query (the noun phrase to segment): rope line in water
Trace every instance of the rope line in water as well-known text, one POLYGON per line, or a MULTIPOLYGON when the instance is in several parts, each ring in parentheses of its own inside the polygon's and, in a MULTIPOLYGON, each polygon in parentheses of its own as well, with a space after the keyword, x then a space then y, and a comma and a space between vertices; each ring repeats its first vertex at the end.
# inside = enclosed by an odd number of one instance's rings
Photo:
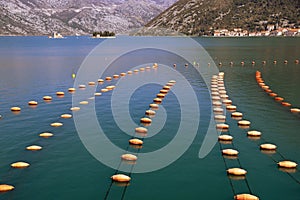
MULTIPOLYGON (((8 170, 7 175, 2 178, 3 180, 7 179, 8 180, 12 178, 13 174, 13 172, 24 173, 23 170, 21 170, 13 169, 11 166, 8 170)), ((56 92, 56 96, 59 97, 64 97, 65 93, 60 91, 61 92, 56 92)), ((52 103, 52 97, 51 95, 48 99, 50 100, 46 100, 43 96, 43 102, 51 101, 52 103)), ((39 143, 36 141, 41 141, 43 140, 39 138, 35 140, 32 144, 34 144, 39 143)), ((39 104, 35 101, 29 101, 32 103, 32 102, 36 105, 33 106, 35 107, 39 104)), ((68 90, 69 93, 72 94, 74 93, 75 89, 72 89, 72 91, 68 90)), ((60 117, 58 117, 56 121, 60 121, 62 119, 61 115, 60 117)), ((19 112, 22 110, 18 107, 15 108, 18 108, 17 112, 19 112)), ((29 104, 29 107, 34 107, 29 103, 28 102, 27 107, 29 104)), ((49 131, 47 129, 47 132, 55 133, 55 131, 49 131)), ((95 82, 93 82, 94 84, 90 85, 90 84, 88 85, 93 86, 95 85, 95 82)), ((11 109, 12 112, 15 112, 16 110, 11 109)), ((99 86, 100 85, 98 81, 97 86, 99 86)), ((26 153, 28 152, 24 151, 24 155, 26 153)), ((28 163, 31 165, 32 165, 32 163, 28 163)), ((44 146, 41 148, 44 149, 44 146)), ((39 157, 42 155, 40 154, 38 155, 40 155, 39 157)), ((81 104, 80 101, 79 104, 81 104)), ((150 69, 152 68, 147 68, 150 69)), ((85 89, 85 84, 84 87, 85 89)), ((143 71, 145 71, 144 69, 143 71)), ((54 128, 52 129, 54 130, 54 128)), ((28 151, 30 151, 29 149, 28 151)), ((119 77, 118 78, 119 80, 119 77)), ((2 119, 2 116, 1 117, 2 119)), ((23 153, 22 154, 23 156, 23 153)), ((11 195, 12 197, 12 194, 11 195)))
MULTIPOLYGON (((256 81, 261 88, 271 97, 274 97, 274 100, 281 104, 283 106, 289 108, 290 112, 291 113, 295 113, 300 114, 300 108, 294 107, 288 102, 284 101, 285 98, 280 97, 278 94, 271 90, 269 86, 265 84, 265 82, 261 75, 261 73, 260 71, 256 71, 256 81)), ((300 117, 300 115, 297 116, 300 117)))
MULTIPOLYGON (((221 94, 225 94, 227 93, 225 88, 224 81, 224 73, 222 72, 221 71, 214 81, 212 77, 212 82, 215 82, 217 83, 217 87, 216 87, 219 94, 218 95, 220 98, 219 102, 220 101, 222 101, 222 97, 221 94), (223 90, 225 91, 221 93, 222 90, 223 90), (223 89, 221 90, 220 90, 221 88, 223 89)), ((248 188, 250 194, 253 194, 248 180, 246 174, 243 179, 245 183, 247 188, 248 188)), ((228 177, 230 184, 230 185, 235 196, 237 195, 233 182, 230 177, 228 177)), ((223 109, 223 110, 227 109, 227 105, 223 100, 221 106, 223 109), (225 106, 226 108, 224 108, 225 106)), ((239 167, 243 169, 238 155, 236 159, 239 166, 239 167)), ((222 154, 224 164, 225 164, 226 169, 228 169, 228 165, 226 160, 222 154)), ((231 141, 231 145, 233 149, 236 149, 233 141, 231 141)), ((229 128, 225 134, 232 135, 229 128)), ((222 148, 223 148, 220 142, 219 143, 220 150, 222 153, 222 148)), ((231 103, 228 105, 232 105, 232 101, 231 103)), ((225 117, 225 123, 226 121, 226 115, 225 117)), ((236 106, 234 110, 238 109, 236 108, 236 106)), ((221 113, 224 115, 224 112, 221 113)), ((227 97, 228 98, 229 98, 228 94, 227 97)), ((213 105, 212 105, 213 107, 215 106, 213 105)), ((215 121, 216 123, 216 120, 215 121)))
MULTIPOLYGON (((275 150, 274 154, 268 156, 269 158, 277 164, 279 161, 280 160, 276 160, 275 158, 272 157, 277 154, 278 155, 280 156, 282 160, 287 160, 289 159, 285 158, 281 152, 276 149, 276 152, 275 150)), ((300 184, 300 182, 296 177, 291 174, 293 173, 285 172, 286 173, 298 184, 300 184)), ((261 135, 259 139, 263 141, 265 143, 269 142, 262 136, 261 135)), ((297 169, 295 173, 294 171, 294 174, 299 173, 299 172, 297 169)), ((247 131, 245 131, 245 134, 247 134, 247 131)))
MULTIPOLYGON (((104 199, 106 200, 107 199, 112 188, 113 184, 114 181, 112 179, 111 182, 110 186, 109 186, 104 199)), ((125 197, 128 185, 126 184, 123 189, 122 194, 120 199, 122 199, 123 200, 125 197)), ((134 167, 134 165, 133 163, 130 169, 129 173, 126 174, 130 177, 131 177, 134 167)), ((121 163, 124 161, 121 160, 118 167, 115 172, 115 175, 120 172, 121 163)), ((141 149, 139 147, 136 152, 135 152, 138 157, 138 153, 139 154, 141 149)), ((141 140, 144 141, 145 139, 145 137, 144 136, 140 136, 141 140)), ((136 130, 134 134, 131 138, 133 139, 137 133, 136 130)), ((126 151, 124 152, 128 152, 129 146, 130 148, 130 143, 127 147, 126 151)), ((140 127, 145 126, 141 121, 140 127)), ((145 117, 147 116, 145 115, 144 115, 145 117)), ((156 96, 155 98, 157 98, 156 96)))
MULTIPOLYGON (((261 82, 265 82, 263 80, 261 77, 261 74, 258 70, 256 73, 256 78, 258 83, 259 83, 259 79, 260 79, 263 81, 261 82)), ((300 184, 300 181, 291 174, 292 173, 286 172, 296 183, 300 184)), ((277 148, 275 154, 278 154, 283 160, 287 160, 279 150, 278 152, 277 148)), ((270 158, 276 163, 280 162, 278 161, 276 161, 272 156, 271 154, 270 158)), ((264 137, 260 136, 260 139, 264 141, 265 142, 267 142, 266 138, 265 140, 264 137)), ((268 94, 268 91, 265 90, 270 88, 267 88, 265 89, 263 88, 268 94)), ((242 129, 246 132, 246 136, 247 135, 247 131, 244 129, 242 129)), ((261 88, 263 86, 262 84, 261 88)), ((271 90, 270 92, 272 92, 271 90)), ((298 172, 297 170, 296 172, 298 172)))

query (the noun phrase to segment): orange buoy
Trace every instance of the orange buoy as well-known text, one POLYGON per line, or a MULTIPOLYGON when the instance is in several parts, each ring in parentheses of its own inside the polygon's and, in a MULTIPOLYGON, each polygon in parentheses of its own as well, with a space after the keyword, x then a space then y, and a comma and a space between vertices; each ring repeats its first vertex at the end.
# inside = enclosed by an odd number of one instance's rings
POLYGON ((295 64, 299 64, 299 60, 297 58, 295 61, 295 64))
POLYGON ((222 115, 215 115, 214 118, 216 120, 226 120, 226 116, 222 115))
POLYGON ((111 176, 111 179, 116 182, 128 182, 132 179, 128 176, 123 174, 118 174, 111 176))
POLYGON ((60 96, 64 96, 65 93, 61 91, 55 93, 57 94, 55 95, 60 96))
POLYGON ((281 102, 281 106, 282 105, 286 107, 290 107, 292 105, 290 103, 286 102, 281 102))
POLYGON ((112 80, 112 77, 108 76, 104 79, 108 81, 112 80))
POLYGON ((223 124, 218 124, 216 125, 216 129, 220 131, 228 131, 229 127, 229 125, 222 123, 223 124))
POLYGON ((17 112, 21 111, 21 108, 19 107, 11 107, 11 111, 13 112, 17 112))
POLYGON ((293 113, 300 113, 300 109, 298 108, 292 108, 289 110, 293 113))
POLYGON ((82 84, 78 86, 80 89, 85 89, 86 87, 86 85, 82 84))
POLYGON ((154 98, 153 102, 157 103, 161 103, 162 101, 162 99, 160 98, 154 98))
POLYGON ((220 94, 220 98, 224 100, 229 98, 230 97, 226 94, 222 94, 221 96, 220 94))
POLYGON ((27 145, 26 150, 34 151, 37 151, 42 149, 42 147, 37 145, 30 145, 32 146, 28 146, 27 145))
POLYGON ((146 128, 142 127, 137 127, 136 129, 135 127, 135 132, 140 133, 147 133, 148 131, 146 128))
POLYGON ((150 104, 149 107, 154 108, 159 108, 159 105, 157 104, 150 104))
POLYGON ((165 94, 159 93, 156 95, 158 98, 164 98, 165 96, 165 94))
POLYGON ((268 96, 275 97, 278 95, 276 93, 272 92, 268 94, 270 95, 268 96))
POLYGON ((139 69, 136 69, 132 72, 137 73, 139 72, 139 69))
POLYGON ((258 200, 260 199, 256 196, 251 194, 238 194, 234 196, 234 199, 237 200, 258 200))
POLYGON ((268 93, 272 93, 272 90, 270 89, 265 89, 265 92, 268 93))
POLYGON ((212 100, 214 101, 218 101, 222 99, 218 96, 212 96, 212 100))
POLYGON ((63 124, 59 122, 54 122, 56 123, 51 123, 51 126, 54 127, 58 127, 63 126, 63 124))
POLYGON ((114 75, 113 76, 114 79, 118 79, 119 77, 120 76, 116 74, 114 75))
POLYGON ((231 105, 232 103, 232 101, 228 99, 224 99, 226 100, 223 100, 223 104, 227 105, 231 105))
POLYGON ((297 167, 297 163, 296 162, 288 161, 280 161, 279 163, 278 161, 278 166, 284 168, 296 168, 297 167))
POLYGON ((170 90, 171 88, 171 87, 166 85, 162 87, 164 88, 162 89, 166 90, 170 90))
POLYGON ((96 83, 92 81, 93 82, 88 82, 88 85, 93 86, 96 84, 96 83))
POLYGON ((211 88, 211 92, 218 92, 219 91, 218 88, 211 88))
POLYGON ((224 141, 232 141, 233 139, 233 137, 229 135, 220 135, 218 138, 219 140, 224 141))
POLYGON ((82 105, 86 105, 90 102, 86 101, 82 101, 78 103, 82 105))
POLYGON ((153 121, 149 118, 141 118, 140 121, 142 123, 151 123, 153 121))
POLYGON ((99 93, 97 92, 93 94, 96 96, 101 96, 102 94, 103 93, 99 93))
POLYGON ((231 168, 227 170, 227 173, 231 175, 239 176, 243 176, 247 174, 247 171, 241 168, 231 168))
POLYGON ((12 163, 11 166, 13 168, 26 168, 30 166, 30 164, 25 162, 15 162, 17 163, 12 163))
POLYGON ((108 89, 105 88, 101 89, 101 91, 102 93, 107 92, 110 90, 108 89))
POLYGON ((168 82, 166 85, 171 87, 175 85, 176 84, 168 82))
POLYGON ((238 125, 241 126, 250 126, 251 122, 246 120, 240 120, 239 122, 238 120, 238 125))
POLYGON ((230 105, 226 106, 226 109, 230 111, 234 111, 238 108, 237 107, 233 105, 230 105))
POLYGON ((276 97, 274 98, 275 100, 276 101, 280 102, 284 100, 284 98, 280 97, 276 97))
POLYGON ((218 101, 219 100, 214 100, 212 103, 213 106, 216 107, 221 107, 222 106, 222 102, 218 101))
POLYGON ((70 110, 73 111, 79 111, 80 109, 80 107, 71 107, 70 110))
POLYGON ((70 88, 69 87, 68 92, 73 93, 77 90, 74 88, 70 88))
POLYGON ((263 90, 264 89, 265 90, 270 88, 270 87, 266 85, 263 85, 261 86, 263 90))
POLYGON ((169 83, 176 83, 176 81, 174 80, 170 80, 169 83))
POLYGON ((72 118, 72 115, 70 114, 63 114, 62 113, 61 118, 67 118, 65 119, 69 118, 72 118))
POLYGON ((127 74, 132 74, 133 72, 132 71, 128 71, 127 74))
POLYGON ((142 145, 143 143, 143 141, 139 139, 135 139, 137 138, 133 139, 130 139, 129 142, 130 144, 135 145, 142 145))
POLYGON ((287 64, 289 62, 286 60, 284 60, 284 64, 287 64))
POLYGON ((126 73, 122 72, 124 73, 120 73, 120 76, 126 76, 126 73))
POLYGON ((211 96, 220 96, 219 92, 211 92, 211 96))
POLYGON ((227 93, 226 90, 221 90, 219 89, 220 96, 221 95, 225 95, 227 93))
POLYGON ((14 186, 5 184, 0 184, 0 192, 6 192, 14 190, 14 186))
POLYGON ((261 150, 276 150, 277 146, 273 144, 261 144, 260 147, 261 150))
POLYGON ((159 91, 161 92, 159 93, 166 94, 168 93, 168 90, 163 89, 159 91))
POLYGON ((36 101, 30 101, 29 100, 28 105, 33 105, 34 106, 38 105, 38 102, 36 101))
POLYGON ((54 135, 51 133, 46 132, 44 133, 39 134, 40 137, 49 138, 47 137, 51 137, 54 135))
MULTIPOLYGON (((146 110, 145 113, 147 115, 155 115, 157 113, 153 110, 146 110)), ((157 104, 156 103, 156 105, 157 105, 157 104)))
POLYGON ((231 149, 223 149, 222 152, 223 155, 233 156, 237 156, 239 152, 237 150, 231 149))
POLYGON ((230 114, 232 115, 230 116, 235 117, 243 117, 243 114, 240 112, 234 112, 230 114))
POLYGON ((103 79, 99 79, 97 80, 99 83, 103 83, 105 81, 103 79))
POLYGON ((52 97, 50 96, 44 96, 43 99, 45 101, 51 101, 52 99, 52 97))
POLYGON ((142 67, 138 70, 142 71, 145 71, 145 68, 142 67))
POLYGON ((261 136, 261 132, 260 131, 252 130, 253 131, 248 131, 247 134, 248 136, 255 137, 260 137, 261 136))
POLYGON ((106 89, 111 90, 112 90, 117 86, 111 85, 109 86, 107 86, 106 89))
POLYGON ((124 160, 131 161, 136 161, 137 160, 137 156, 136 156, 132 154, 124 154, 120 157, 124 160))
POLYGON ((224 109, 223 111, 223 108, 213 108, 213 112, 218 113, 223 113, 224 109))

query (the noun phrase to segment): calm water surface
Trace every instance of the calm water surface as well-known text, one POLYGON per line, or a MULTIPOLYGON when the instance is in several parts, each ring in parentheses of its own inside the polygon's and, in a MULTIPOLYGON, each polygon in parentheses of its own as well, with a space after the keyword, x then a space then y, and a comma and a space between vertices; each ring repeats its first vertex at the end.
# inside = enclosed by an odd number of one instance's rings
MULTIPOLYGON (((131 174, 132 180, 127 188, 111 185, 110 177, 116 171, 102 164, 89 154, 81 142, 72 119, 60 119, 59 116, 64 113, 71 113, 69 109, 72 105, 72 96, 66 90, 74 84, 71 74, 76 72, 89 52, 102 41, 83 37, 73 37, 57 40, 40 37, 0 37, 0 114, 2 118, 0 122, 0 183, 13 184, 17 188, 12 192, 0 194, 0 199, 104 199, 109 190, 108 199, 233 199, 233 193, 251 192, 263 199, 286 199, 293 200, 300 199, 300 172, 291 173, 292 177, 277 168, 275 161, 282 160, 282 156, 300 163, 300 115, 290 113, 288 109, 276 102, 259 88, 255 81, 255 70, 261 71, 265 82, 277 93, 296 107, 300 107, 300 65, 293 62, 300 57, 300 38, 195 38, 208 51, 217 64, 221 62, 219 70, 225 72, 225 85, 229 96, 237 107, 252 124, 252 129, 260 130, 263 134, 263 139, 254 141, 247 139, 245 130, 240 129, 227 113, 230 132, 234 137, 234 147, 240 151, 239 161, 242 167, 248 170, 247 180, 232 180, 234 191, 226 174, 226 167, 220 152, 220 147, 217 143, 208 156, 202 159, 197 157, 206 132, 210 117, 210 104, 207 87, 191 65, 186 68, 182 59, 173 59, 172 55, 167 55, 163 58, 159 57, 160 52, 150 51, 141 51, 116 66, 110 73, 121 73, 136 59, 153 57, 153 63, 164 59, 164 63, 171 67, 176 63, 178 71, 185 76, 197 93, 201 115, 200 126, 195 140, 182 157, 168 167, 154 172, 142 174, 131 174), (279 154, 267 155, 260 152, 259 145, 267 141, 277 145, 279 154), (20 160, 32 163, 28 169, 11 169, 10 164, 20 160), (24 147, 35 143, 44 147, 41 152, 27 152, 24 147), (39 138, 38 133, 49 131, 55 133, 54 137, 46 139, 39 138), (18 115, 10 112, 11 106, 19 106, 23 109, 18 115), (53 95, 53 101, 47 104, 41 100, 44 95, 53 95), (64 127, 54 128, 48 124, 56 121, 64 122, 64 127), (26 103, 31 100, 37 100, 40 104, 35 108, 30 108, 26 103), (61 99, 55 96, 56 91, 63 91, 67 94, 61 99), (252 60, 256 61, 256 65, 251 65, 252 60), (284 60, 289 60, 288 64, 284 64, 284 60), (244 67, 239 63, 245 61, 244 67), (277 60, 277 64, 273 64, 273 60, 277 60), (233 66, 228 65, 232 60, 233 66), (261 64, 264 59, 266 64, 261 64)), ((141 152, 148 152, 164 146, 174 137, 180 117, 176 96, 171 93, 166 98, 163 104, 168 114, 168 120, 160 134, 148 139, 141 152)), ((104 127, 108 137, 116 144, 125 149, 129 136, 123 134, 112 120, 109 93, 95 99, 97 115, 100 124, 104 127)), ((151 84, 139 88, 133 95, 130 107, 130 113, 134 121, 138 123, 152 99, 162 86, 151 84)), ((132 75, 141 77, 147 73, 160 77, 159 69, 132 75)), ((235 167, 236 161, 227 160, 228 167, 235 167)), ((157 38, 146 38, 155 42, 157 38)), ((113 80, 110 84, 116 84, 117 80, 113 80)), ((199 67, 210 68, 206 65, 199 67)), ((132 38, 128 37, 128 43, 132 38)), ((222 147, 233 147, 224 145, 222 147)))

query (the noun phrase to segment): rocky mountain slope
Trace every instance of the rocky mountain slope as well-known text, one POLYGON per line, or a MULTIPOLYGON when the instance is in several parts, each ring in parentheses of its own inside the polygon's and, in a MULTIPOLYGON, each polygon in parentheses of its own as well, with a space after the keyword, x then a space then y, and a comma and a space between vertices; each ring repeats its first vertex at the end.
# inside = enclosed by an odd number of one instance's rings
POLYGON ((175 2, 177 0, 90 0, 8 0, 0 0, 0 35, 48 35, 54 32, 59 32, 64 35, 85 34, 90 34, 94 31, 102 31, 104 30, 113 31, 119 34, 128 31, 129 29, 141 27, 153 18, 159 14, 175 2))
POLYGON ((272 24, 278 27, 299 27, 300 23, 300 0, 180 0, 171 7, 147 24, 148 29, 163 28, 171 29, 171 30, 190 35, 201 35, 216 29, 220 29, 224 28, 229 29, 240 28, 251 31, 261 31, 266 29, 268 24, 272 24))

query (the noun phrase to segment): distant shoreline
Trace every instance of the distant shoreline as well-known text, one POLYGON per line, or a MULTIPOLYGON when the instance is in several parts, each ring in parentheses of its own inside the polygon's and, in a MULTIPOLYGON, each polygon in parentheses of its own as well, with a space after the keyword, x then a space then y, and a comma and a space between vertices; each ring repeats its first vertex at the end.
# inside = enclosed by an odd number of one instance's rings
MULTIPOLYGON (((120 36, 139 37, 181 37, 200 38, 300 38, 300 36, 197 36, 193 35, 189 36, 188 35, 182 36, 183 35, 173 36, 175 35, 171 36, 165 35, 166 36, 158 35, 133 35, 135 36, 129 35, 118 35, 120 36)), ((88 37, 92 39, 112 39, 117 37, 119 36, 96 37, 93 37, 89 35, 79 35, 81 36, 73 35, 64 35, 64 37, 62 38, 49 38, 49 36, 47 35, 0 35, 0 37, 45 37, 51 39, 61 39, 69 37, 88 37)))

